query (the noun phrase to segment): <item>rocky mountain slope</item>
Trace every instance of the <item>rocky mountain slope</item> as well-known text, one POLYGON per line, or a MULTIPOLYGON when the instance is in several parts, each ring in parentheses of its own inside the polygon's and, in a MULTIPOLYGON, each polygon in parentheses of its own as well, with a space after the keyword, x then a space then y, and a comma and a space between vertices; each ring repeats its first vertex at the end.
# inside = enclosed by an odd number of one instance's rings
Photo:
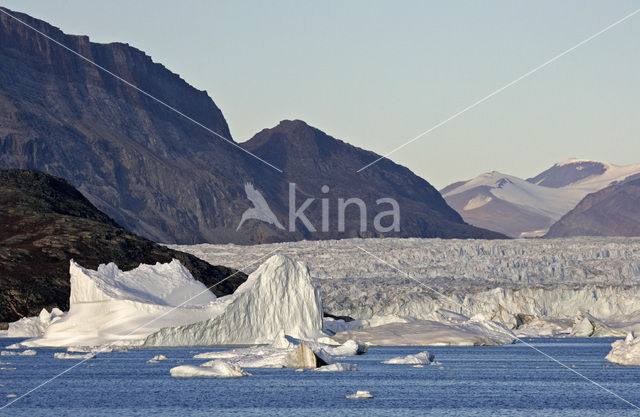
MULTIPOLYGON (((0 178, 0 322, 14 321, 22 317, 37 315, 42 308, 68 308, 70 290, 69 283, 69 260, 73 259, 85 267, 95 269, 101 263, 113 262, 126 271, 132 269, 142 263, 150 264, 170 262, 174 258, 179 260, 197 279, 209 287, 237 271, 229 268, 212 265, 186 253, 167 248, 135 235, 122 228, 106 215, 98 210, 67 181, 33 170, 1 170, 0 178)), ((230 294, 246 279, 246 275, 239 272, 212 290, 218 295, 230 294)))
MULTIPOLYGON (((465 224, 459 214, 450 208, 436 189, 406 168, 385 159, 358 174, 357 169, 376 159, 377 155, 334 138, 300 120, 285 120, 273 128, 261 131, 250 140, 241 144, 244 148, 265 159, 271 161, 284 170, 284 181, 269 194, 282 202, 287 202, 290 182, 296 184, 296 208, 300 207, 307 198, 315 199, 305 211, 317 232, 312 233, 299 221, 295 229, 301 230, 305 238, 316 239, 328 238, 410 236, 456 238, 499 238, 505 236, 465 224), (375 214, 391 209, 390 205, 382 203, 378 204, 377 200, 386 197, 395 198, 400 208, 400 220, 399 231, 379 232, 374 225, 375 214), (366 231, 360 230, 361 214, 355 205, 345 209, 345 233, 339 233, 339 209, 338 202, 341 198, 345 200, 352 198, 360 198, 366 205, 366 231), (328 205, 328 232, 322 232, 322 198, 328 205)), ((391 226, 391 217, 381 221, 383 226, 391 226)))
POLYGON ((613 185, 594 193, 588 195, 572 210, 551 226, 545 237, 594 236, 640 236, 640 178, 625 183, 613 185))
MULTIPOLYGON (((242 147, 259 154, 274 165, 282 164, 286 176, 247 154, 233 141, 224 117, 207 93, 196 89, 139 50, 122 43, 98 44, 90 42, 88 37, 68 35, 46 23, 23 14, 7 11, 18 18, 211 129, 213 134, 146 95, 90 64, 8 16, 0 13, 0 168, 34 168, 67 179, 98 208, 126 228, 155 241, 168 243, 228 242, 245 244, 307 239, 323 239, 372 235, 370 229, 361 233, 358 215, 348 214, 345 231, 313 232, 301 227, 292 232, 288 226, 289 203, 288 180, 298 180, 299 198, 322 197, 321 186, 326 184, 335 190, 327 194, 334 202, 336 198, 364 197, 368 203, 368 218, 389 207, 376 208, 375 199, 391 197, 402 201, 402 226, 398 236, 495 237, 501 236, 466 225, 429 184, 406 169, 385 160, 356 175, 357 169, 377 158, 375 154, 354 148, 307 127, 290 128, 288 124, 261 133, 242 147), (245 211, 252 208, 247 189, 260 194, 278 221, 270 224, 250 219, 238 227, 245 211), (300 145, 315 135, 318 140, 314 153, 308 155, 300 145), (316 179, 307 175, 323 174, 316 179)), ((307 213, 314 225, 321 224, 320 209, 311 207, 307 213)))
POLYGON ((441 192, 448 203, 461 214, 464 220, 476 226, 498 231, 514 237, 541 236, 557 221, 588 194, 602 189, 610 185, 640 176, 640 164, 624 166, 618 166, 602 162, 574 159, 568 159, 557 164, 534 177, 526 180, 494 171, 483 174, 469 181, 458 182, 444 188, 441 192))

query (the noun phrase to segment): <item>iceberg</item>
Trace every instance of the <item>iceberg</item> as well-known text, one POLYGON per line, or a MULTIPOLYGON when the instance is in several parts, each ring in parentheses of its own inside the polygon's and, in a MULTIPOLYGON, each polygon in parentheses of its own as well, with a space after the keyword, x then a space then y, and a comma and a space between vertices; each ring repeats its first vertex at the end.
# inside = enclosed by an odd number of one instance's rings
POLYGON ((172 377, 206 377, 225 378, 251 376, 251 375, 240 368, 236 366, 220 360, 215 360, 206 363, 200 366, 186 365, 178 366, 170 369, 170 373, 172 377))
POLYGON ((274 255, 253 272, 248 278, 233 294, 221 298, 225 303, 225 309, 214 317, 204 321, 180 326, 166 327, 148 336, 144 342, 144 346, 201 346, 270 343, 282 330, 294 337, 302 339, 313 339, 323 336, 322 305, 319 294, 311 282, 311 277, 306 266, 284 255, 274 255))
POLYGON ((470 319, 463 323, 457 324, 444 323, 428 320, 414 320, 407 323, 392 323, 360 330, 341 332, 336 334, 333 339, 337 341, 345 341, 349 339, 356 339, 372 345, 384 346, 487 346, 509 344, 514 343, 517 339, 515 335, 500 323, 484 320, 470 319))
MULTIPOLYGON (((194 356, 195 359, 223 359, 230 363, 243 368, 315 368, 335 364, 334 355, 347 356, 361 354, 367 347, 359 342, 351 340, 342 345, 331 345, 309 340, 301 340, 279 333, 271 344, 266 346, 256 346, 201 353, 194 356)), ((341 368, 339 366, 332 368, 327 368, 327 371, 333 369, 337 371, 341 368)), ((349 366, 345 365, 345 370, 349 366)))
POLYGON ((5 337, 16 338, 28 338, 41 336, 49 326, 62 318, 64 314, 59 308, 53 308, 50 312, 45 309, 42 309, 39 315, 34 317, 26 317, 14 322, 10 323, 5 337))
POLYGON ((383 364, 397 364, 420 365, 430 364, 434 363, 434 355, 428 351, 424 351, 419 353, 415 354, 406 355, 406 356, 395 357, 381 362, 383 364))
POLYGON ((63 352, 57 352, 55 353, 54 354, 54 358, 57 359, 75 359, 79 360, 86 359, 91 359, 95 357, 95 353, 78 354, 74 354, 63 352))
POLYGON ((85 269, 72 260, 70 264, 70 276, 71 284, 70 307, 68 313, 54 318, 41 336, 22 342, 27 346, 47 346, 51 347, 74 346, 98 346, 110 344, 139 344, 145 336, 167 326, 191 323, 205 319, 224 310, 224 304, 201 283, 193 278, 189 271, 176 260, 166 264, 142 265, 130 271, 123 272, 114 264, 100 265, 96 271, 85 269))
POLYGON ((605 359, 616 364, 628 366, 640 366, 640 337, 634 337, 633 333, 629 332, 624 340, 618 340, 612 343, 612 350, 606 355, 605 359))
POLYGON ((322 372, 334 372, 357 371, 357 364, 339 363, 333 363, 335 364, 326 365, 318 367, 313 371, 322 372))
POLYGON ((358 390, 356 393, 347 395, 346 396, 347 399, 371 399, 375 397, 368 391, 362 390, 358 390))
POLYGON ((37 355, 37 351, 30 349, 28 349, 21 352, 9 351, 4 351, 0 352, 0 356, 35 356, 37 355))

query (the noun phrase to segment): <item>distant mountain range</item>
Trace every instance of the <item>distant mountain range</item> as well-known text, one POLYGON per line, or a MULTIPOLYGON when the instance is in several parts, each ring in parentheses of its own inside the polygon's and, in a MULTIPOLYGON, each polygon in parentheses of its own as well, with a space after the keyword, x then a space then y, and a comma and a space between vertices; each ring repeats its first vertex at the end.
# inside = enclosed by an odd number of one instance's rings
POLYGON ((37 316, 41 309, 55 307, 68 309, 70 291, 69 260, 73 259, 84 267, 95 269, 102 263, 115 262, 122 270, 130 270, 142 263, 150 264, 170 262, 174 258, 180 261, 196 279, 210 287, 227 278, 211 290, 219 296, 232 293, 246 278, 245 274, 226 267, 214 266, 194 256, 162 246, 129 232, 118 225, 106 215, 95 208, 84 196, 65 180, 33 170, 0 170, 0 262, 0 322, 12 322, 22 317, 37 316))
POLYGON ((588 194, 601 190, 611 185, 640 178, 640 165, 618 166, 602 162, 577 159, 568 159, 557 164, 534 177, 526 180, 494 171, 483 174, 471 180, 452 184, 440 190, 446 201, 461 214, 464 220, 473 225, 497 231, 513 237, 543 236, 552 225, 575 207, 588 194))
POLYGON ((564 216, 549 229, 546 237, 593 236, 640 236, 640 178, 623 183, 612 185, 604 189, 588 195, 572 210, 564 216))
POLYGON ((213 134, 155 100, 90 64, 8 16, 0 13, 0 168, 32 168, 67 179, 99 209, 128 229, 151 240, 166 243, 260 243, 307 239, 390 236, 405 237, 500 238, 504 235, 466 224, 430 184, 407 169, 385 158, 358 175, 357 169, 379 157, 374 153, 351 146, 299 121, 286 121, 263 131, 242 145, 234 142, 222 113, 206 92, 194 88, 141 51, 123 43, 99 44, 90 42, 88 37, 67 35, 47 23, 16 12, 7 11, 38 30, 74 50, 217 133, 213 134), (382 233, 371 228, 375 216, 390 209, 375 202, 383 197, 398 200, 400 210, 400 230, 382 233), (350 207, 343 232, 338 229, 337 202, 339 198, 358 198, 366 203, 366 230, 362 230, 357 206, 350 207), (288 218, 291 210, 289 191, 292 182, 296 184, 296 210, 308 198, 314 199, 306 213, 315 231, 298 222, 293 232, 288 218), (255 214, 257 200, 263 213, 268 206, 270 223, 248 216, 239 228, 243 213, 255 214), (327 231, 321 229, 323 198, 327 200, 330 226, 327 231), (251 152, 283 170, 283 174, 243 151, 251 152))

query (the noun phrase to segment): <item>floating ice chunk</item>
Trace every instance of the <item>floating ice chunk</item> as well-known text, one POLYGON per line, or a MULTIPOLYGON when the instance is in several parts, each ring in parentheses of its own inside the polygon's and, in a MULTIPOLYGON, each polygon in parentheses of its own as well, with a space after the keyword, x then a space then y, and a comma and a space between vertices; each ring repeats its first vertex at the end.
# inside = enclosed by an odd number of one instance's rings
POLYGON ((23 318, 15 322, 10 323, 7 332, 7 337, 16 338, 37 337, 42 335, 50 325, 61 319, 65 314, 57 308, 53 308, 50 313, 46 309, 42 309, 39 316, 23 318))
POLYGON ((23 349, 27 346, 25 346, 20 343, 16 343, 9 345, 4 348, 7 349, 12 350, 19 349, 23 349))
POLYGON ((395 357, 381 362, 383 364, 399 364, 420 365, 429 364, 433 363, 434 359, 434 355, 428 351, 425 351, 415 354, 406 355, 406 356, 395 357))
POLYGON ((271 343, 282 330, 288 334, 301 339, 312 339, 322 336, 322 305, 319 294, 311 282, 311 277, 306 266, 283 255, 274 255, 259 267, 232 295, 220 298, 228 303, 223 312, 211 319, 188 325, 165 328, 147 337, 145 346, 198 346, 271 343))
POLYGON ((242 368, 280 368, 284 367, 299 368, 314 368, 321 365, 334 363, 335 359, 324 349, 333 347, 311 341, 303 341, 290 336, 280 335, 271 346, 257 346, 219 351, 199 353, 193 357, 197 359, 223 359, 242 368))
POLYGON ((367 351, 368 345, 365 344, 352 339, 345 342, 341 345, 334 347, 327 346, 323 348, 326 352, 334 356, 351 356, 363 354, 367 351))
POLYGON ((283 365, 288 368, 315 368, 329 364, 335 361, 328 354, 318 354, 309 347, 305 343, 301 343, 287 354, 283 365))
POLYGON ((368 391, 362 390, 358 390, 355 394, 352 394, 346 395, 347 400, 348 399, 371 399, 375 397, 368 391))
POLYGON ((164 355, 157 355, 153 357, 152 360, 160 361, 164 361, 169 359, 164 355))
POLYGON ((593 326, 591 322, 587 317, 583 317, 572 329, 569 337, 588 337, 592 335, 594 330, 593 326))
POLYGON ((213 352, 207 352, 195 355, 194 358, 199 359, 223 359, 233 364, 242 368, 283 368, 285 360, 291 349, 283 349, 266 346, 254 346, 256 347, 243 348, 213 352))
POLYGON ((4 351, 0 352, 0 356, 35 356, 37 355, 37 351, 29 349, 28 349, 21 352, 11 351, 4 351))
POLYGON ((250 376, 250 374, 244 371, 239 367, 220 360, 216 360, 205 363, 201 366, 183 365, 169 369, 172 377, 209 377, 224 378, 250 376))
POLYGON ((372 345, 389 346, 457 346, 490 345, 499 345, 513 343, 516 339, 515 335, 501 324, 492 321, 471 319, 464 323, 458 324, 449 324, 426 320, 416 320, 405 323, 392 323, 380 326, 354 331, 342 332, 335 335, 333 339, 339 341, 345 341, 349 339, 355 339, 372 345))
POLYGON ((339 363, 333 363, 335 364, 326 365, 318 367, 313 371, 324 372, 336 372, 353 371, 357 371, 357 364, 339 363))
POLYGON ((55 353, 54 354, 54 358, 57 359, 74 359, 79 360, 86 359, 90 359, 95 357, 95 353, 77 354, 72 354, 64 352, 57 352, 55 353))
POLYGON ((629 332, 624 340, 618 340, 612 343, 612 348, 605 358, 608 361, 622 365, 629 366, 640 366, 640 337, 634 337, 633 333, 629 332))
POLYGON ((40 337, 24 342, 27 346, 100 346, 118 343, 140 344, 147 335, 164 327, 191 323, 206 319, 221 312, 224 307, 202 283, 194 279, 188 270, 177 260, 164 264, 142 265, 132 270, 123 272, 114 264, 100 265, 96 271, 87 269, 70 260, 70 271, 71 291, 69 312, 60 318, 55 317, 47 328, 45 334, 40 337))

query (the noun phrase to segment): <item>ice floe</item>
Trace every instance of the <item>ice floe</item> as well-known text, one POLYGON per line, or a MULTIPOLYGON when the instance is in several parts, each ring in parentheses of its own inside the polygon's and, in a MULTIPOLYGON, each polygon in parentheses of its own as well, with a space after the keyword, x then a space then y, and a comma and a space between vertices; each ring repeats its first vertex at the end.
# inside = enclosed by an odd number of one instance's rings
POLYGON ((54 353, 54 358, 57 359, 70 359, 75 360, 90 359, 95 357, 95 353, 78 354, 74 354, 63 352, 58 352, 54 353))
POLYGON ((624 340, 618 340, 612 343, 612 348, 605 358, 607 360, 613 363, 628 366, 640 366, 640 337, 634 337, 633 333, 629 333, 624 340))
POLYGON ((224 302, 220 302, 203 284, 193 278, 188 270, 176 260, 166 264, 142 265, 130 271, 123 272, 114 264, 100 265, 96 271, 85 269, 71 260, 70 265, 71 291, 69 312, 56 321, 52 320, 42 336, 31 339, 22 343, 29 346, 98 346, 114 343, 140 343, 145 336, 164 327, 201 321, 224 310, 224 302))
POLYGON ((244 371, 239 367, 220 360, 213 360, 201 366, 185 365, 178 366, 170 369, 171 376, 176 377, 206 377, 225 378, 251 376, 251 374, 244 371))
POLYGON ((30 349, 28 349, 21 352, 17 352, 14 350, 4 351, 0 352, 0 356, 36 356, 38 351, 30 349))
POLYGON ((419 365, 428 365, 434 363, 434 355, 428 351, 424 351, 416 354, 411 354, 404 356, 395 357, 381 362, 383 364, 396 364, 419 365))
POLYGON ((364 390, 358 390, 356 393, 347 395, 346 396, 347 399, 371 399, 375 397, 368 391, 364 390))
POLYGON ((335 364, 326 365, 318 367, 313 371, 322 372, 334 372, 357 371, 357 364, 341 363, 333 363, 335 364))
POLYGON ((430 320, 413 320, 406 323, 392 323, 360 330, 347 331, 338 333, 333 337, 334 340, 343 341, 354 339, 374 345, 383 346, 448 346, 497 345, 509 344, 516 341, 515 335, 501 324, 486 320, 471 319, 461 323, 443 323, 430 320))

